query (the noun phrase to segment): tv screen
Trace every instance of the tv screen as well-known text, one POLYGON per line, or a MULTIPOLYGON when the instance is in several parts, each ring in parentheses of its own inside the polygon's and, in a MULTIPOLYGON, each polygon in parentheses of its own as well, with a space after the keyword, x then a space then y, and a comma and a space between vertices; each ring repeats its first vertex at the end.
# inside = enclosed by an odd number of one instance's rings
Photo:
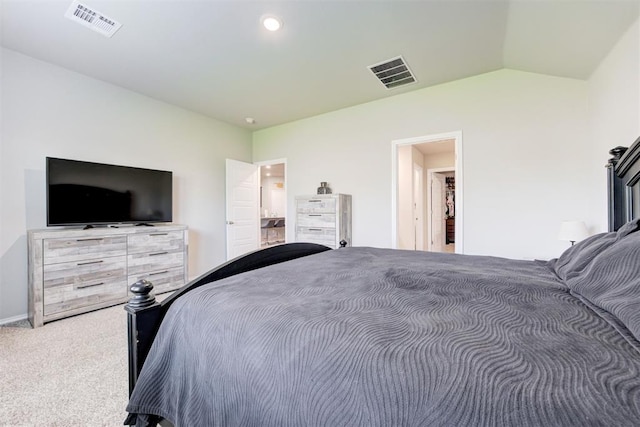
POLYGON ((47 226, 68 225, 79 225, 168 222, 172 222, 172 172, 48 157, 46 161, 47 204, 47 226))

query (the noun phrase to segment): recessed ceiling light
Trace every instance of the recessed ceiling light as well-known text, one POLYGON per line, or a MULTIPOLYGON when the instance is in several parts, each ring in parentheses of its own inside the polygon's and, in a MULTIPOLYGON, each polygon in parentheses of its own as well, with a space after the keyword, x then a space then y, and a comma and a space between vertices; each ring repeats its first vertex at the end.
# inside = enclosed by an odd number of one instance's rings
POLYGON ((264 15, 261 19, 261 21, 263 25, 267 30, 272 31, 278 31, 282 26, 283 25, 281 20, 277 17, 272 15, 264 15))
POLYGON ((255 119, 250 117, 246 117, 248 118, 245 118, 245 122, 248 124, 255 124, 255 119))

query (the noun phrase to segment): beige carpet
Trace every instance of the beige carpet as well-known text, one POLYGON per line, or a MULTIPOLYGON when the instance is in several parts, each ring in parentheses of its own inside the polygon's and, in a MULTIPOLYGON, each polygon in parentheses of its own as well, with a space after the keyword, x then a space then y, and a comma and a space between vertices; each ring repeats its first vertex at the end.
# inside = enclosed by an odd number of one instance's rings
POLYGON ((0 327, 0 426, 121 426, 126 416, 125 409, 128 396, 127 347, 127 320, 123 305, 113 307, 50 323, 41 328, 33 329, 23 323, 17 325, 0 327))

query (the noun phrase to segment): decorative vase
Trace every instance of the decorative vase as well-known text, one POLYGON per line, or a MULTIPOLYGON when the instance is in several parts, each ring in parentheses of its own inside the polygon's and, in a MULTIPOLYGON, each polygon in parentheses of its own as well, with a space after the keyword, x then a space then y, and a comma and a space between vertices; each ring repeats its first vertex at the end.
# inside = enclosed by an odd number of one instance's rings
POLYGON ((317 190, 317 194, 331 194, 332 192, 331 187, 330 189, 327 185, 327 182, 321 182, 320 185, 317 190))

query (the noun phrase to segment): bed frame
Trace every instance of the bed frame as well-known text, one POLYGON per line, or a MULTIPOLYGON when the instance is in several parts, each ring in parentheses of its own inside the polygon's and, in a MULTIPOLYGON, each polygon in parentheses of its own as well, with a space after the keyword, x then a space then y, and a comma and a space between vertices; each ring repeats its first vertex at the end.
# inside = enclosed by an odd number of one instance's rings
MULTIPOLYGON (((310 243, 289 243, 249 253, 219 266, 192 281, 161 302, 157 302, 152 292, 153 286, 149 281, 142 280, 132 285, 130 289, 134 296, 125 306, 128 316, 129 374, 129 393, 131 394, 150 348, 165 314, 174 301, 188 292, 205 284, 241 273, 306 256, 330 250, 328 247, 310 243)), ((615 231, 625 223, 640 216, 640 137, 628 148, 618 146, 609 151, 612 157, 606 165, 608 180, 608 223, 609 231, 615 231)), ((346 246, 347 241, 341 241, 341 247, 346 246)))
POLYGON ((607 165, 608 185, 608 217, 609 231, 615 231, 625 223, 640 216, 640 137, 628 148, 618 146, 609 151, 612 156, 607 165))
MULTIPOLYGON (((156 301, 152 283, 143 279, 131 285, 130 290, 134 295, 124 307, 128 314, 129 391, 129 395, 133 391, 136 381, 161 323, 170 306, 180 297, 190 291, 203 285, 231 276, 298 258, 323 252, 332 249, 322 245, 311 243, 289 243, 251 252, 229 261, 215 268, 195 279, 176 291, 161 302, 156 301)), ((348 243, 342 239, 339 247, 345 247, 348 243)))

